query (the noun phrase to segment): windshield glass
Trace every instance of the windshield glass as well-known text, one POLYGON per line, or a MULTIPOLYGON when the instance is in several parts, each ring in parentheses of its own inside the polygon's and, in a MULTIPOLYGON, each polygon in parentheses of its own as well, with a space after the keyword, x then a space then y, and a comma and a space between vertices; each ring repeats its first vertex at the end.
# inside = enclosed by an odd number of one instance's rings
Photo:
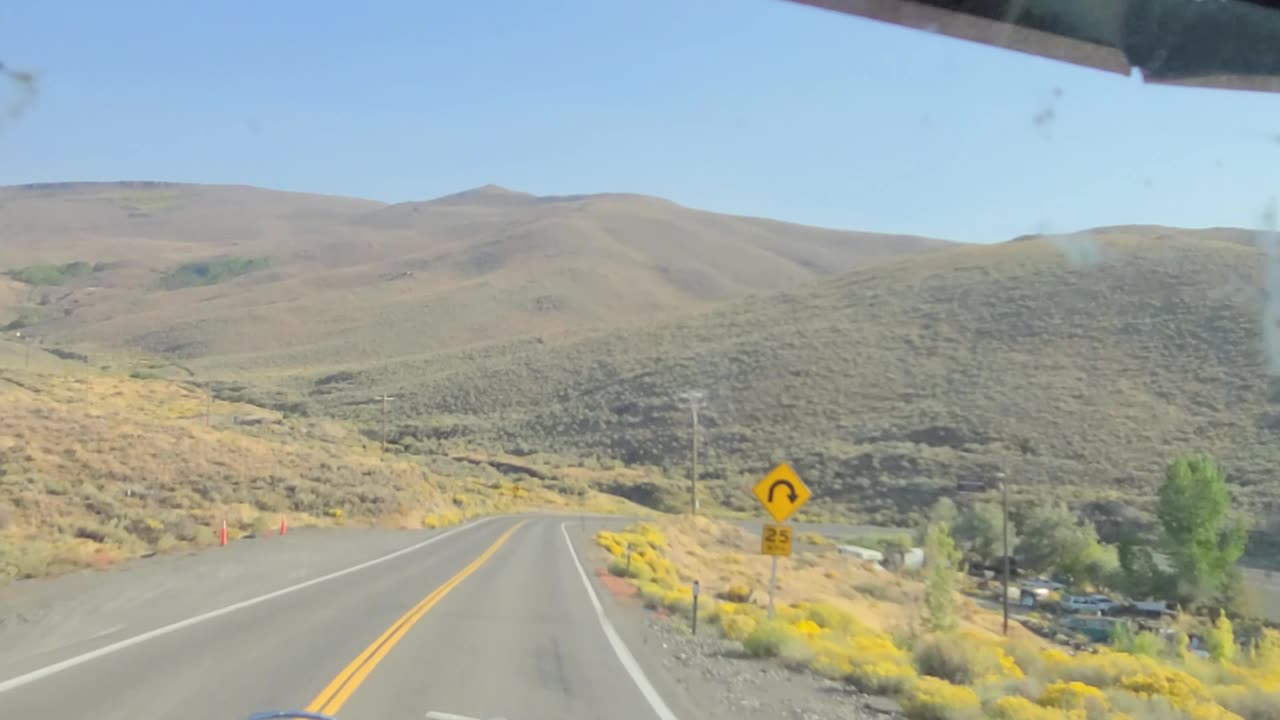
POLYGON ((906 2, 902 0, 412 3, 18 3, 0 10, 0 717, 245 717, 297 707, 307 718, 808 718, 1276 718, 1280 709, 1280 208, 1280 10, 1244 0, 906 2))

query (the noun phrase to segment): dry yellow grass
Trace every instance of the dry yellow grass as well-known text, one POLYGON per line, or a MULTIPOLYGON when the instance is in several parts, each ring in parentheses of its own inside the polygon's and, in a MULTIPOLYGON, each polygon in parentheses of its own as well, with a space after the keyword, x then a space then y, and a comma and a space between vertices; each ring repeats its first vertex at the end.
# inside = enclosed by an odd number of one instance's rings
POLYGON ((580 487, 539 481, 513 483, 495 472, 438 458, 387 456, 348 425, 325 419, 290 418, 250 405, 214 401, 206 427, 206 396, 200 388, 166 380, 142 380, 86 372, 76 375, 0 370, 0 533, 0 578, 34 576, 87 565, 102 565, 150 551, 213 542, 224 519, 232 537, 273 530, 285 514, 292 526, 358 523, 400 528, 439 527, 479 515, 540 507, 602 512, 621 510, 627 503, 580 487))

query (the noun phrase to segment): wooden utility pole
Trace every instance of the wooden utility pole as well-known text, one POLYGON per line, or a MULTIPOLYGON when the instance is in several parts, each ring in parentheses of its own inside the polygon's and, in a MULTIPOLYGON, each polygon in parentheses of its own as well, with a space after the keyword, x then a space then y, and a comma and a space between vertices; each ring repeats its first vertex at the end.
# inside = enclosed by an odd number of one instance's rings
POLYGON ((395 398, 388 395, 383 395, 375 398, 376 400, 380 400, 382 404, 381 419, 381 452, 385 455, 387 440, 387 427, 389 406, 389 402, 395 398))
POLYGON ((697 390, 685 392, 681 397, 690 404, 692 420, 691 455, 690 495, 690 514, 697 514, 698 510, 697 484, 698 472, 698 452, 699 418, 698 413, 705 396, 704 391, 697 390))
MULTIPOLYGON (((1008 500, 1008 488, 1006 475, 1002 472, 996 472, 994 478, 998 482, 1001 495, 1002 530, 1002 627, 1004 635, 1008 635, 1009 610, 1010 562, 1008 500)), ((957 489, 962 492, 977 492, 991 489, 987 483, 961 480, 958 484, 957 489)))
POLYGON ((1008 514, 1008 488, 1005 474, 1001 472, 996 476, 1000 483, 1002 498, 1003 571, 1002 595, 1003 635, 1008 636, 1009 614, 1009 592, 1010 570, 1008 514))

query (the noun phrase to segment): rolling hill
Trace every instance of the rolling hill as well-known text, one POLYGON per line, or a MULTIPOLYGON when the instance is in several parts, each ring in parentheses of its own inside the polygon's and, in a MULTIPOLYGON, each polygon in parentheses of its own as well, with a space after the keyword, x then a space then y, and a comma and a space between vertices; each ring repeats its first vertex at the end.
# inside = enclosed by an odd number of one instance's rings
POLYGON ((619 194, 540 197, 489 186, 425 202, 386 205, 370 201, 236 187, 154 183, 73 183, 0 188, 0 326, 27 331, 64 347, 129 348, 190 361, 213 374, 357 365, 409 354, 467 347, 519 337, 560 337, 703 308, 754 292, 778 290, 888 259, 934 250, 948 243, 931 239, 835 231, 694 210, 657 198, 619 194))
POLYGON ((398 440, 410 449, 484 443, 516 451, 545 450, 666 467, 672 475, 686 474, 691 416, 678 395, 693 388, 705 390, 703 478, 726 505, 748 506, 744 485, 777 460, 791 459, 823 498, 813 506, 885 521, 907 518, 963 479, 984 478, 1004 469, 1021 501, 1056 497, 1087 506, 1105 530, 1136 518, 1150 505, 1163 466, 1176 451, 1206 450, 1223 459, 1239 499, 1260 518, 1274 518, 1280 495, 1274 469, 1280 461, 1280 414, 1263 342, 1263 261, 1249 231, 1226 229, 1196 231, 1144 226, 1107 228, 1072 237, 1028 237, 993 246, 959 247, 845 274, 790 291, 762 294, 690 317, 558 343, 529 341, 412 358, 358 372, 332 374, 293 385, 289 396, 303 408, 350 417, 372 426, 374 408, 360 403, 373 390, 395 394, 398 440))

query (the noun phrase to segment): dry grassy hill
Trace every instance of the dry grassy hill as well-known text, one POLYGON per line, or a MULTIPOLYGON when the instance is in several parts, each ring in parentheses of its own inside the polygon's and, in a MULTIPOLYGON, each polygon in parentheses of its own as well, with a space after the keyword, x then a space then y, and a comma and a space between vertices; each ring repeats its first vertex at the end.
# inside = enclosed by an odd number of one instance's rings
POLYGON ((215 542, 221 521, 227 520, 231 537, 274 530, 285 514, 292 526, 345 523, 410 528, 454 523, 474 513, 522 510, 537 507, 610 512, 628 508, 619 498, 592 493, 591 486, 630 485, 647 480, 635 471, 589 472, 549 460, 524 459, 519 467, 482 456, 382 456, 378 447, 347 424, 322 418, 284 418, 278 413, 243 403, 209 400, 201 387, 162 379, 142 380, 99 372, 82 363, 36 354, 29 370, 12 350, 13 343, 0 342, 0 499, 0 582, 88 566, 99 566, 146 553, 215 542))
POLYGON ((1239 497, 1263 519, 1279 508, 1280 422, 1262 342, 1262 258, 1246 231, 1123 227, 1071 238, 1027 238, 999 245, 956 248, 840 276, 793 292, 763 295, 697 316, 560 344, 526 342, 469 352, 425 357, 294 386, 292 398, 304 407, 372 422, 375 408, 357 403, 373 389, 395 393, 399 432, 408 446, 436 447, 458 442, 490 443, 512 449, 542 449, 666 466, 678 475, 686 471, 690 416, 677 395, 695 387, 709 393, 703 412, 705 479, 719 483, 725 504, 748 504, 742 485, 774 461, 790 458, 823 498, 815 508, 839 506, 885 520, 915 513, 961 478, 984 477, 1003 467, 1022 499, 1088 501, 1105 526, 1150 503, 1162 467, 1174 452, 1206 449, 1224 459, 1239 497))
POLYGON ((360 364, 397 356, 521 337, 552 337, 700 308, 753 292, 777 290, 886 259, 936 249, 946 243, 925 239, 827 230, 692 210, 660 199, 629 195, 538 197, 489 186, 428 202, 387 205, 366 201, 235 187, 153 183, 78 183, 0 188, 0 292, 0 326, 23 327, 62 346, 130 348, 203 362, 221 372, 360 364))

